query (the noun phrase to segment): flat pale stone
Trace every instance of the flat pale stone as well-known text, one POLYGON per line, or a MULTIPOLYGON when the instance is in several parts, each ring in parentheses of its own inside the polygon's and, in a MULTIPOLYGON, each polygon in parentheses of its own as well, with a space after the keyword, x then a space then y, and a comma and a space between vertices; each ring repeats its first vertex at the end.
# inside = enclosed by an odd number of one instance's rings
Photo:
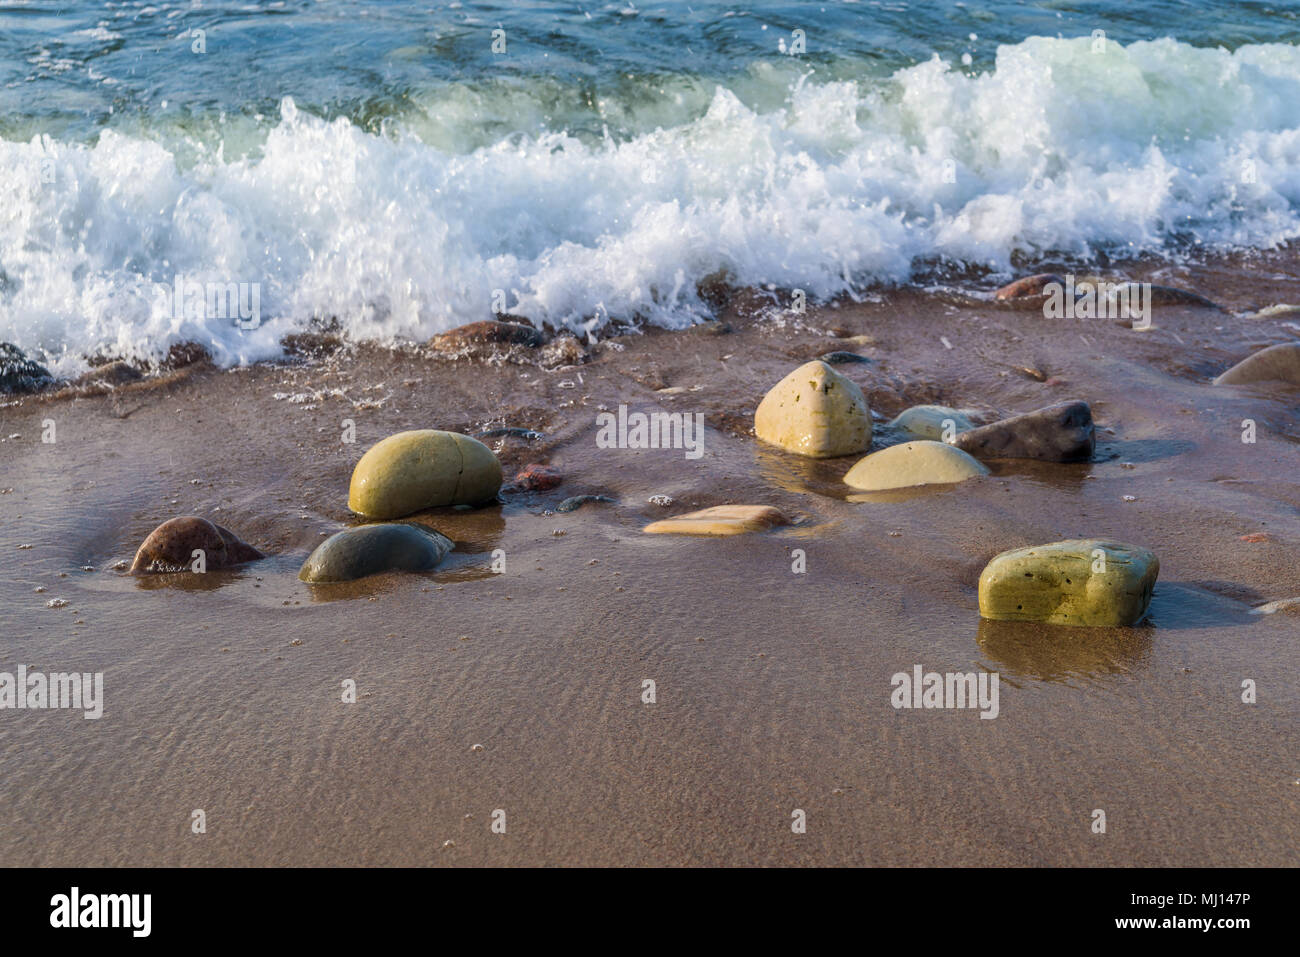
POLYGON ((1237 385, 1269 382, 1300 386, 1300 343, 1283 343, 1258 351, 1230 368, 1214 380, 1214 385, 1237 385))
POLYGON ((1023 458, 1062 462, 1086 460, 1091 458, 1095 450, 1095 429, 1089 405, 1081 400, 1071 400, 1019 415, 960 433, 951 441, 953 446, 981 458, 1023 458))
POLYGON ((982 617, 998 620, 1034 621, 1054 624, 1117 627, 1136 624, 1146 615, 1159 571, 1159 559, 1146 548, 1103 540, 1072 540, 1006 551, 991 559, 979 579, 979 606, 982 617))
POLYGON ((877 491, 926 485, 957 483, 976 476, 989 474, 989 469, 968 454, 942 442, 927 440, 920 440, 890 447, 868 455, 855 464, 844 477, 844 482, 853 488, 865 491, 877 491))
POLYGON ((892 427, 924 439, 943 441, 949 422, 954 435, 974 428, 974 424, 966 415, 955 409, 937 405, 918 405, 904 410, 888 424, 892 427))
POLYGON ((642 529, 645 533, 724 536, 764 530, 789 524, 789 520, 780 510, 770 506, 724 505, 709 508, 654 522, 642 529))
POLYGON ((324 583, 348 581, 391 570, 424 571, 435 568, 454 546, 450 539, 435 531, 406 524, 381 523, 343 530, 325 540, 313 551, 300 570, 299 578, 305 582, 324 583))
POLYGON ((355 467, 351 480, 348 505, 353 512, 371 519, 397 518, 429 508, 452 505, 485 503, 495 497, 501 485, 502 473, 499 461, 486 445, 468 436, 440 430, 413 430, 394 434, 380 441, 366 452, 355 467))
POLYGON ((859 386, 821 361, 814 360, 797 368, 778 383, 765 396, 755 413, 755 432, 761 440, 799 454, 811 457, 833 457, 864 451, 871 446, 872 424, 869 408, 859 386))

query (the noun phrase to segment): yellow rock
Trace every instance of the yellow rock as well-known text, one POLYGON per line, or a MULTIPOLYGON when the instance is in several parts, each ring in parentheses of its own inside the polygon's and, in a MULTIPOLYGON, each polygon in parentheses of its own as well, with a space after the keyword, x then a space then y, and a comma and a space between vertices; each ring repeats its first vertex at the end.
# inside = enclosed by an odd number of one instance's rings
POLYGON ((1147 548, 1104 540, 1071 540, 1006 551, 994 557, 982 571, 979 582, 979 613, 987 619, 1044 622, 1054 624, 1115 627, 1136 624, 1146 615, 1159 571, 1159 559, 1147 548))
POLYGON ((967 453, 941 442, 922 440, 889 447, 865 457, 855 464, 844 477, 844 482, 853 488, 865 491, 877 491, 933 484, 946 484, 960 482, 975 476, 989 474, 989 469, 967 453))
POLYGON ((350 484, 348 505, 352 511, 369 519, 392 519, 434 507, 463 504, 478 504, 491 500, 498 492, 502 479, 501 467, 495 455, 481 442, 461 434, 437 430, 415 430, 397 433, 382 440, 368 450, 355 467, 350 484))
POLYGON ((822 361, 814 360, 799 367, 784 378, 768 392, 756 410, 754 431, 761 440, 799 454, 812 457, 834 457, 863 451, 871 447, 872 423, 869 408, 859 387, 822 361))
POLYGON ((768 506, 727 505, 709 508, 654 522, 644 528, 645 532, 655 534, 679 534, 724 536, 764 530, 777 526, 790 524, 788 518, 778 509, 768 506))

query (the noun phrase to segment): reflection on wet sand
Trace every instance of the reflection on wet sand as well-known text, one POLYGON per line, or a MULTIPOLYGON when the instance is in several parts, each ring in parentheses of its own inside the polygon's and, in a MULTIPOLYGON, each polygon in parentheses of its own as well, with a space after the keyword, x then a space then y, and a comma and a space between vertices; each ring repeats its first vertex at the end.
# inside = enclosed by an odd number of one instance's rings
POLYGON ((977 642, 999 671, 1009 676, 1022 676, 1050 682, 1068 682, 1073 678, 1093 678, 1131 673, 1145 666, 1151 651, 1153 629, 1147 625, 1130 628, 1093 628, 1045 624, 1033 622, 995 621, 981 618, 978 625, 977 642))

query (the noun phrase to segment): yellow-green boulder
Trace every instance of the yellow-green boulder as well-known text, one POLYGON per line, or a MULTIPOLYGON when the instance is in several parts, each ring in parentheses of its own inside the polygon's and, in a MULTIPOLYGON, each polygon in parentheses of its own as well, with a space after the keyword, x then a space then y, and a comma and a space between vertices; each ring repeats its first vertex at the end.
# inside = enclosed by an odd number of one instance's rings
POLYGON ((355 467, 350 484, 348 505, 352 511, 369 519, 390 519, 441 506, 484 503, 495 498, 502 481, 501 465, 492 451, 475 439, 458 433, 436 430, 412 430, 398 433, 381 440, 365 453, 355 467))
POLYGON ((1146 616, 1160 564, 1153 552, 1137 546, 1101 540, 1072 540, 1006 551, 991 559, 979 579, 979 605, 981 615, 987 619, 1030 621, 1058 624, 1114 627, 1133 625, 1146 616))

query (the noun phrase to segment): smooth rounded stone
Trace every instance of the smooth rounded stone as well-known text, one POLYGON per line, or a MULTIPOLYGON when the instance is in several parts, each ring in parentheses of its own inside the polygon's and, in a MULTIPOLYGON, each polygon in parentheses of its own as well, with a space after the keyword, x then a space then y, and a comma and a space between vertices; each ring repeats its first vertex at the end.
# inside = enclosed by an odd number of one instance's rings
POLYGON ((968 454, 942 442, 927 440, 919 440, 889 447, 868 455, 855 464, 844 477, 845 484, 862 491, 878 491, 936 484, 952 484, 977 476, 989 474, 989 469, 968 454))
POLYGON ((368 450, 356 465, 351 480, 348 505, 353 512, 370 519, 392 519, 430 508, 452 505, 476 505, 493 499, 501 487, 502 471, 496 456, 483 443, 462 434, 438 430, 415 430, 397 433, 382 440, 368 450))
POLYGON ((1049 273, 1043 273, 1020 278, 996 290, 994 294, 995 300, 1002 302, 1046 296, 1046 286, 1054 284, 1062 287, 1066 286, 1066 280, 1057 274, 1049 273))
POLYGON ((1137 289, 1144 284, 1133 282, 1115 284, 1107 290, 1109 296, 1121 298, 1128 297, 1129 301, 1140 302, 1139 295, 1149 295, 1148 304, 1156 306, 1194 306, 1218 310, 1222 310, 1221 306, 1206 297, 1192 291, 1168 286, 1147 284, 1144 292, 1137 289))
POLYGON ((320 544, 310 555, 299 572, 299 579, 313 583, 325 583, 349 581, 387 571, 427 571, 437 566, 454 547, 452 541, 438 532, 406 524, 383 523, 346 529, 333 535, 320 544))
POLYGON ((817 458, 840 456, 864 451, 870 447, 873 428, 869 408, 860 388, 824 362, 813 360, 799 367, 785 377, 766 394, 755 412, 755 431, 759 439, 798 454, 817 458))
POLYGON ((1146 615, 1160 567, 1156 554, 1142 547, 1102 540, 1072 540, 1005 551, 990 560, 979 579, 979 606, 982 617, 996 620, 1033 621, 1054 624, 1112 627, 1134 625, 1146 615))
POLYGON ((981 458, 1023 458, 1062 462, 1086 460, 1091 458, 1095 450, 1095 430, 1089 405, 1081 400, 1070 400, 959 433, 952 441, 953 446, 981 458))
POLYGON ((949 422, 954 435, 975 428, 974 423, 963 413, 955 409, 937 405, 919 405, 904 410, 889 423, 890 427, 930 440, 944 441, 949 422))
POLYGON ((717 536, 726 536, 767 530, 773 527, 787 525, 791 522, 780 510, 770 506, 724 505, 709 508, 654 522, 646 526, 642 531, 652 534, 675 534, 717 536))
POLYGON ((1300 343, 1283 343, 1266 348, 1253 354, 1230 368, 1212 382, 1216 385, 1237 385, 1274 382, 1300 387, 1300 343))
POLYGON ((53 378, 46 368, 28 357, 15 345, 5 342, 0 342, 0 393, 28 393, 40 390, 53 383, 53 378))
POLYGON ((195 550, 203 550, 205 568, 210 571, 229 567, 264 557, 262 552, 241 540, 235 533, 224 527, 197 516, 185 516, 171 519, 161 524, 150 533, 138 549, 130 570, 134 572, 183 572, 192 570, 195 550))

